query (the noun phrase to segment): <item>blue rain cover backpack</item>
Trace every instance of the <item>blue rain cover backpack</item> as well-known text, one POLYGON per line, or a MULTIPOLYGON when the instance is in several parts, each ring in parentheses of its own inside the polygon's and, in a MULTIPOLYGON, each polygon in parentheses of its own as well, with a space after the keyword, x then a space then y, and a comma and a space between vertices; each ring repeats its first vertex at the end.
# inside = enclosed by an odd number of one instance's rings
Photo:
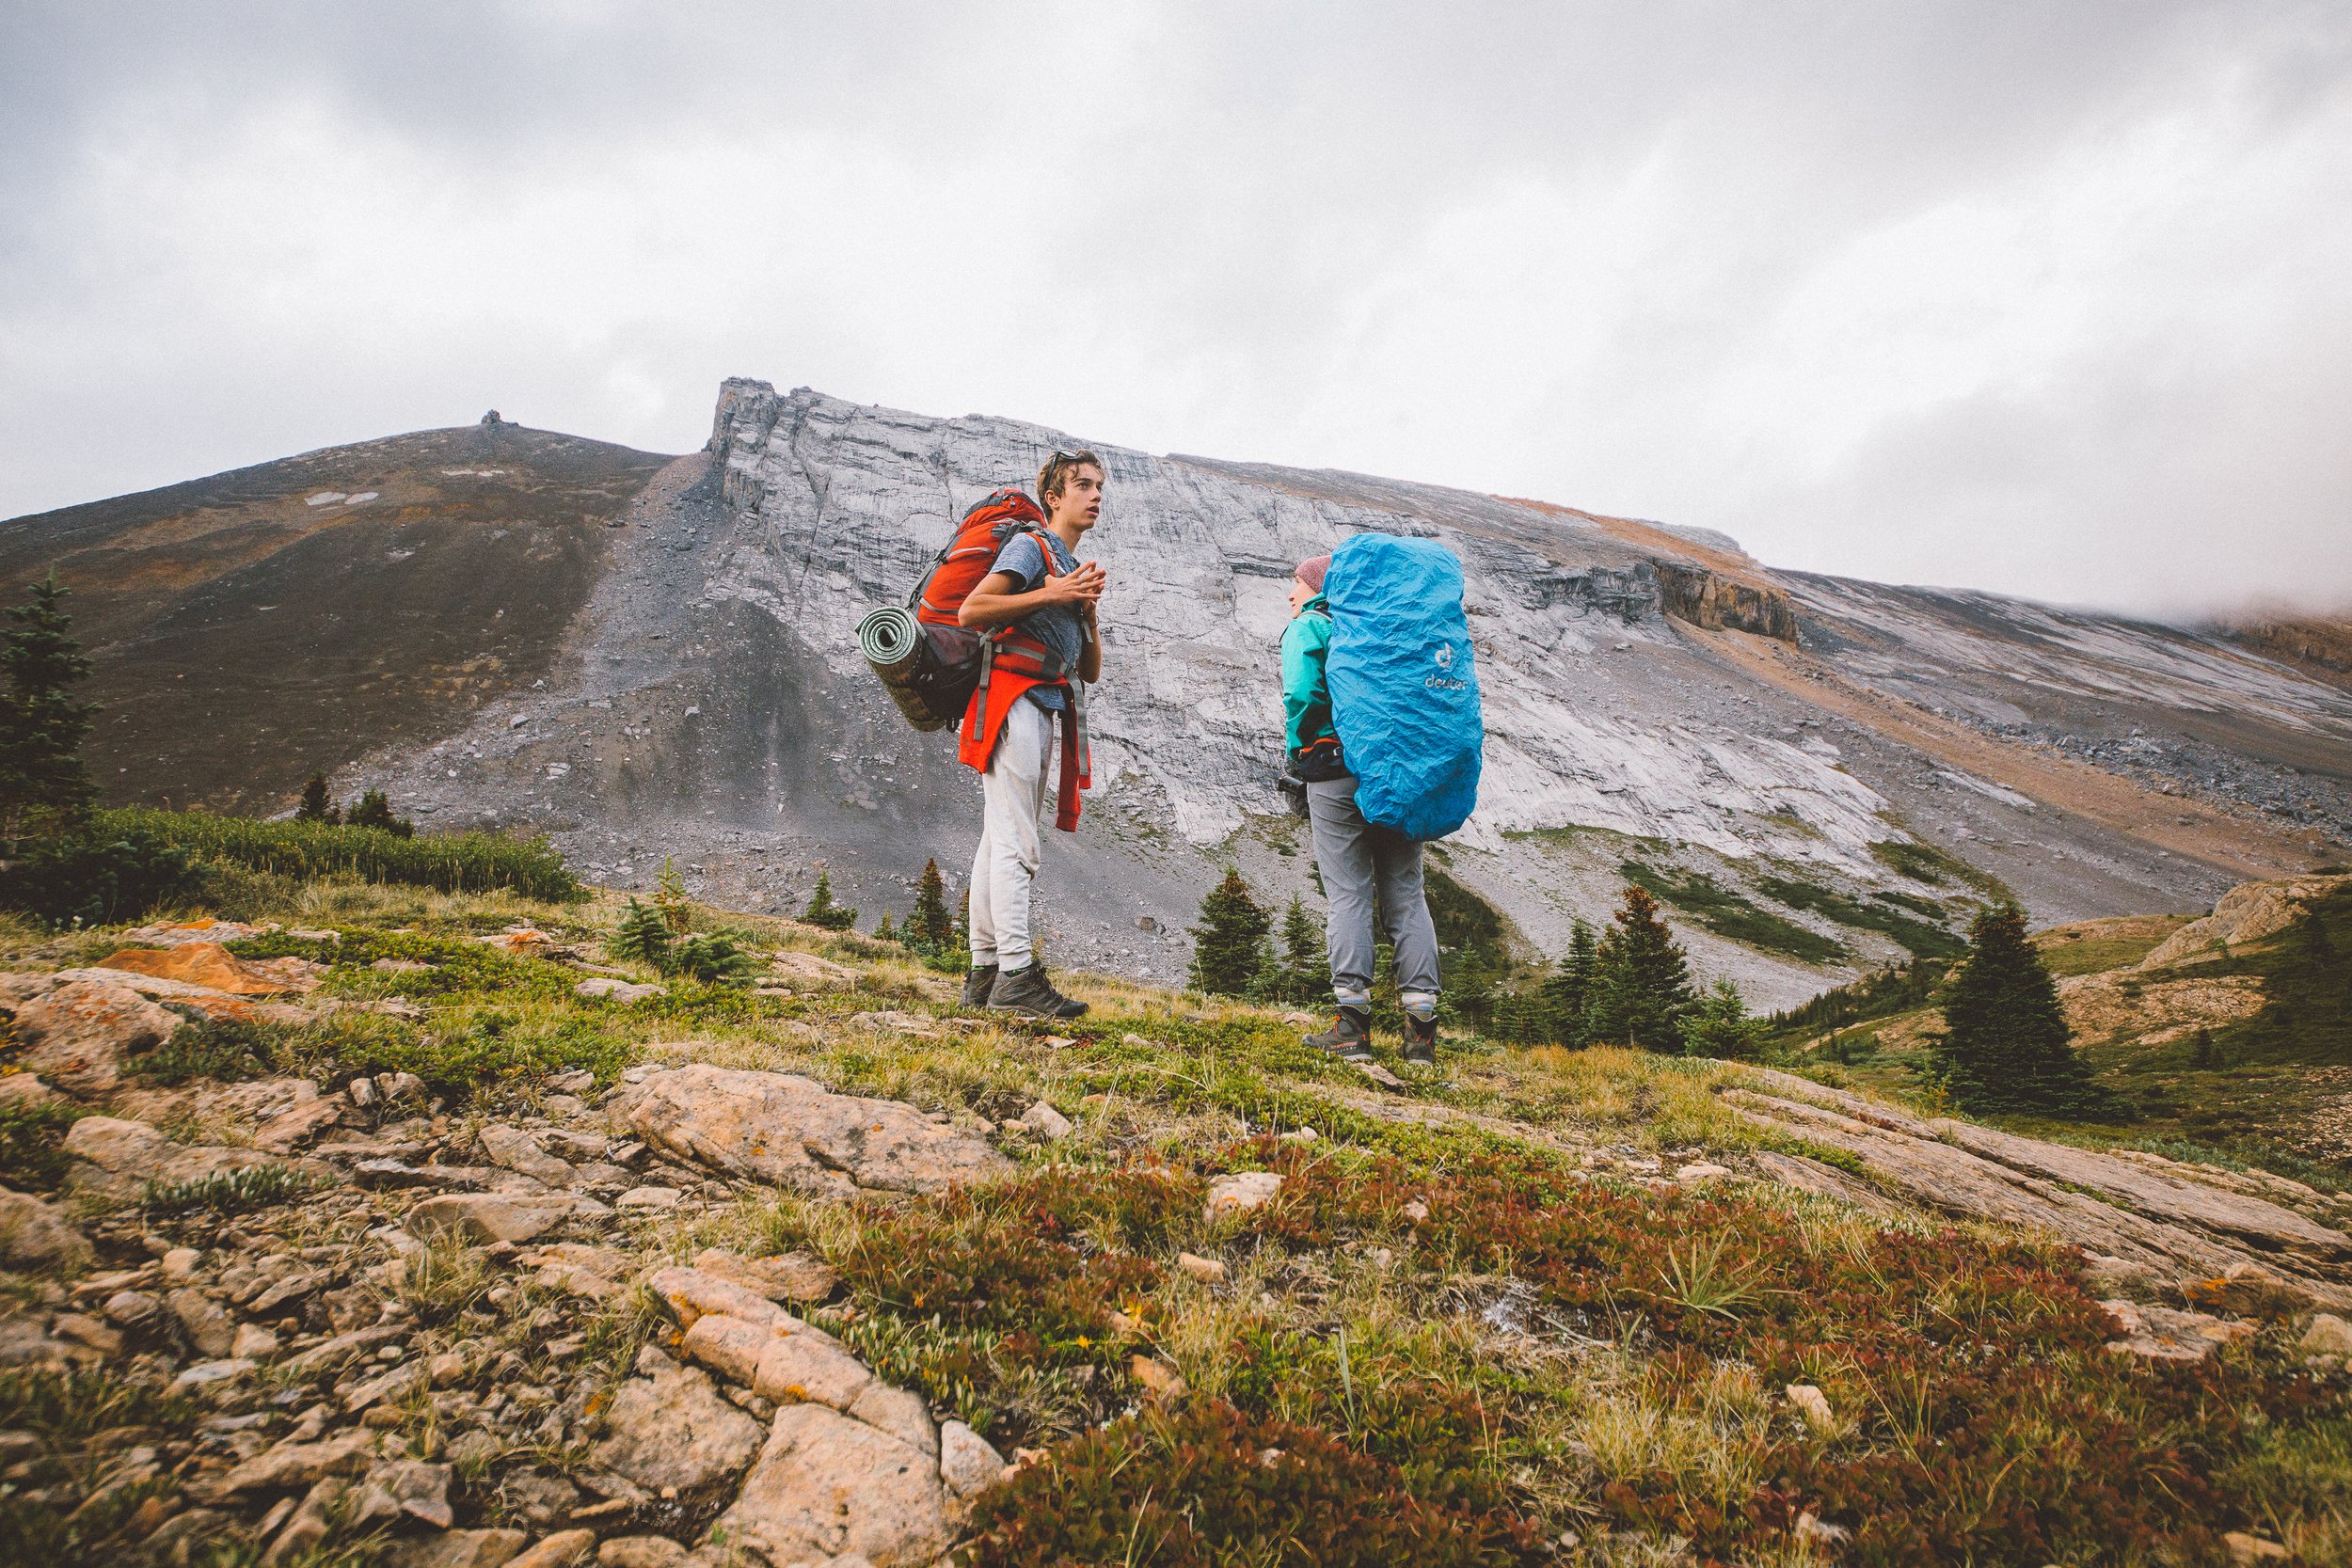
POLYGON ((1483 727, 1479 690, 1463 606, 1464 573, 1453 552, 1431 541, 1364 532, 1347 539, 1335 551, 1323 586, 1334 626, 1326 669, 1334 720, 1347 765, 1359 779, 1358 804, 1365 819, 1423 842, 1440 838, 1459 828, 1474 810, 1482 763, 1483 727))

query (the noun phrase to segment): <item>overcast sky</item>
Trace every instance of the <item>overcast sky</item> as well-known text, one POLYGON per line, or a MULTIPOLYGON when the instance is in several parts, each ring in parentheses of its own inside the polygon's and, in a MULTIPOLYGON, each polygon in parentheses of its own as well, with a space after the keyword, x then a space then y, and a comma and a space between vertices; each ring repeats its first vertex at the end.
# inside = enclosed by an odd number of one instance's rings
POLYGON ((156 485, 316 447, 473 420, 492 405, 521 422, 676 452, 701 444, 719 379, 739 373, 931 413, 997 412, 1143 449, 1372 471, 1725 530, 1769 563, 2170 613, 2266 594, 2352 605, 2352 5, 2331 0, 1467 5, 698 3, 0 4, 0 516, 156 485))

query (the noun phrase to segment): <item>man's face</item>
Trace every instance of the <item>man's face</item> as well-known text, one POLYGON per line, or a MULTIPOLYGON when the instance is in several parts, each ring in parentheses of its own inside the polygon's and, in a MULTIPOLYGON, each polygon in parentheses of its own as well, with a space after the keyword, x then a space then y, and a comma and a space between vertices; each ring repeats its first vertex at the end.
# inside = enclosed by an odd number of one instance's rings
POLYGON ((1057 525, 1073 524, 1081 534, 1094 526, 1099 519, 1104 499, 1104 476, 1102 469, 1091 465, 1082 465, 1065 474, 1062 491, 1051 499, 1051 522, 1057 525))

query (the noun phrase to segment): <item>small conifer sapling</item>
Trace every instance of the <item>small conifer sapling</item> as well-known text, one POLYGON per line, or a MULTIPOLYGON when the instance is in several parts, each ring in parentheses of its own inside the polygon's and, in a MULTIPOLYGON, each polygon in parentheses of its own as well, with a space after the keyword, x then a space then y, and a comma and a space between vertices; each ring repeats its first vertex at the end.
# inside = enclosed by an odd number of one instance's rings
POLYGON ((1242 996, 1261 969, 1271 922, 1267 913, 1255 900, 1248 884, 1235 868, 1229 867, 1220 881, 1205 895, 1200 910, 1200 923, 1190 928, 1197 944, 1190 968, 1193 987, 1208 994, 1242 996))
POLYGON ((836 931, 847 931, 854 927, 858 914, 856 910, 834 902, 830 884, 829 873, 820 871, 810 898, 800 917, 803 923, 836 931))
POLYGON ((324 772, 315 772, 306 781, 294 820, 333 826, 342 822, 342 812, 331 800, 327 777, 324 772))

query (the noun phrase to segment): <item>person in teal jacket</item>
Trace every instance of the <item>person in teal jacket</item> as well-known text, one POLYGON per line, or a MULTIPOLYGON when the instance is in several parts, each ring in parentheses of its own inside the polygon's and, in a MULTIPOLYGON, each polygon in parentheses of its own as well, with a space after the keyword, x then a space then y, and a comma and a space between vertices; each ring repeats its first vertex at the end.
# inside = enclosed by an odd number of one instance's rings
POLYGON ((1430 1066, 1435 1060, 1438 972, 1437 941, 1423 889, 1421 844, 1391 830, 1365 822, 1356 800, 1357 780, 1347 767, 1333 720, 1325 670, 1333 624, 1321 586, 1331 558, 1327 554, 1299 563, 1289 596, 1294 614, 1280 642, 1289 772, 1305 784, 1316 862, 1328 904, 1327 941, 1336 1008, 1332 1028, 1306 1037, 1306 1043, 1351 1061, 1371 1060, 1371 988, 1376 948, 1375 927, 1384 924, 1393 949, 1400 996, 1406 1014, 1406 1060, 1430 1066))

